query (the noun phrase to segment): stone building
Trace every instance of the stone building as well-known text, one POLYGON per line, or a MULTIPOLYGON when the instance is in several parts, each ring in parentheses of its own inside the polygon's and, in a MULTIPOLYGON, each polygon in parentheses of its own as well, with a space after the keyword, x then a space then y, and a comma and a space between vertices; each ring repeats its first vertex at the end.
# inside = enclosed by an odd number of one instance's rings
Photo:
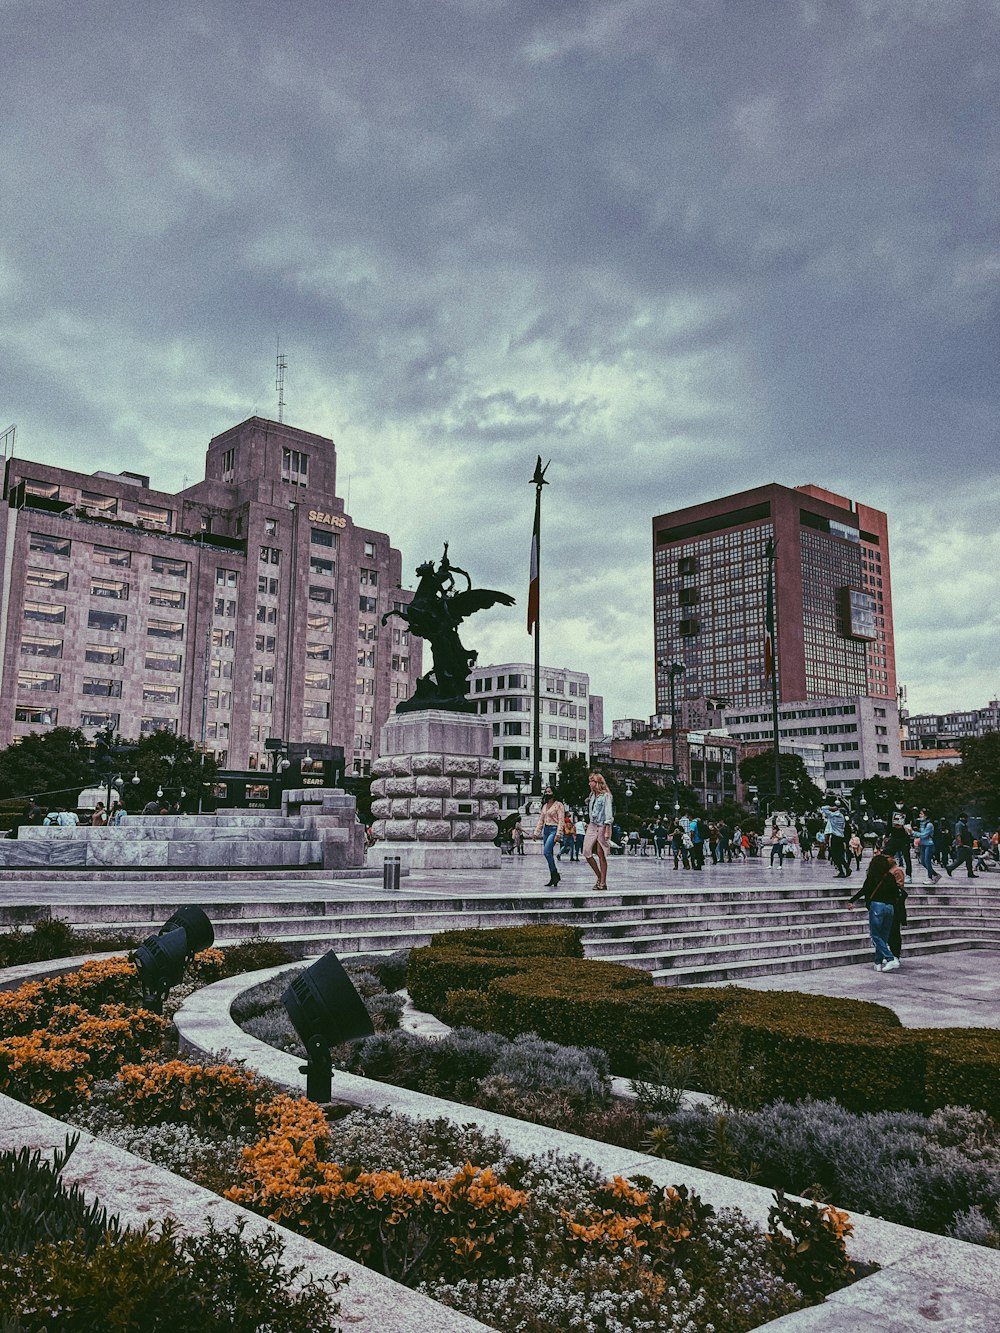
POLYGON ((400 698, 408 697, 421 670, 421 646, 398 621, 382 627, 381 615, 412 596, 401 589, 401 559, 386 533, 356 524, 336 492, 336 452, 333 440, 255 416, 210 440, 203 480, 176 494, 151 489, 149 477, 130 472, 79 472, 17 457, 6 460, 0 530, 4 559, 0 597, 0 748, 28 733, 59 725, 93 732, 107 726, 129 738, 164 729, 202 742, 225 767, 267 768, 267 738, 343 747, 347 772, 368 773, 381 727, 400 698))

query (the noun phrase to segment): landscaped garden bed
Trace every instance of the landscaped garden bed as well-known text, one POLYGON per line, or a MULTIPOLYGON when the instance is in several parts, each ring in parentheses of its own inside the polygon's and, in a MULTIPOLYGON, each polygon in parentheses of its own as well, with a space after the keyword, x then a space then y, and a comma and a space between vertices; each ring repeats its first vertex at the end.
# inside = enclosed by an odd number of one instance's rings
MULTIPOLYGON (((734 1211, 716 1212, 682 1187, 666 1188, 644 1180, 605 1179, 576 1159, 522 1156, 505 1141, 443 1121, 425 1124, 358 1111, 332 1122, 312 1103, 282 1092, 242 1066, 199 1063, 177 1059, 168 1023, 135 1010, 137 990, 130 966, 124 961, 90 964, 74 975, 55 978, 0 995, 0 1087, 185 1174, 237 1201, 501 1329, 543 1331, 560 1329, 745 1330, 817 1299, 856 1276, 844 1246, 851 1227, 844 1213, 776 1198, 768 1236, 734 1211)), ((198 958, 202 981, 224 973, 224 960, 215 949, 198 958)), ((381 1020, 388 1027, 398 1006, 381 1002, 381 1020)))

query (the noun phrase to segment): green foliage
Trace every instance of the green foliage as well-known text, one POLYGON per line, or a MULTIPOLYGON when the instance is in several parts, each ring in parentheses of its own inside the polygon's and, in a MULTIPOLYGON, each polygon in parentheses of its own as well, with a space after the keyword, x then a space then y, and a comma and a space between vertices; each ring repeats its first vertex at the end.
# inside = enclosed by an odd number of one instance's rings
POLYGON ((432 937, 431 948, 462 950, 519 957, 583 957, 582 928, 554 925, 537 925, 487 929, 470 929, 441 932, 432 937))
POLYGON ((65 804, 70 808, 75 808, 79 792, 93 782, 92 753, 82 730, 63 727, 54 727, 43 733, 32 732, 0 752, 0 796, 24 798, 34 796, 41 806, 65 804))
POLYGON ((810 1302, 818 1302, 827 1294, 845 1285, 855 1277, 855 1270, 847 1255, 845 1239, 853 1229, 845 1214, 831 1207, 818 1208, 787 1199, 781 1191, 776 1191, 776 1202, 769 1211, 770 1238, 773 1250, 781 1262, 785 1279, 799 1288, 810 1302))
POLYGON ((140 776, 140 783, 134 786, 127 782, 124 793, 130 810, 140 810, 144 804, 156 797, 156 791, 162 788, 165 800, 179 800, 182 788, 187 794, 183 803, 185 808, 197 809, 198 794, 204 784, 212 783, 219 767, 214 758, 200 751, 188 737, 164 731, 157 731, 139 738, 127 761, 140 776))
POLYGON ((57 917, 35 922, 28 931, 18 928, 0 935, 0 967, 10 967, 27 963, 72 957, 94 953, 132 950, 141 939, 141 933, 123 932, 78 931, 57 917))
POLYGON ((66 1186, 61 1179, 61 1173, 79 1144, 80 1134, 68 1135, 63 1148, 54 1150, 51 1162, 43 1158, 40 1151, 24 1148, 0 1152, 0 1199, 4 1200, 0 1214, 0 1257, 28 1256, 38 1244, 71 1241, 84 1254, 90 1255, 107 1234, 121 1235, 117 1221, 109 1218, 106 1210, 95 1202, 87 1200, 78 1185, 66 1186))
MULTIPOLYGON (((818 808, 824 801, 824 794, 809 777, 801 756, 783 752, 779 754, 781 793, 777 801, 778 807, 792 813, 804 813, 818 808)), ((757 786, 759 806, 762 811, 776 804, 773 750, 768 750, 742 760, 739 766, 740 778, 744 785, 757 786)))
POLYGON ((303 1328, 334 1333, 339 1306, 332 1296, 343 1284, 343 1279, 325 1279, 296 1289, 293 1285, 303 1270, 283 1264, 283 1243, 275 1233, 249 1234, 244 1221, 229 1230, 218 1230, 211 1221, 205 1235, 181 1237, 169 1220, 158 1229, 107 1233, 88 1254, 69 1241, 37 1245, 26 1263, 0 1257, 0 1300, 30 1333, 46 1333, 57 1326, 61 1333, 92 1333, 96 1329, 127 1333, 139 1328, 156 1333, 175 1333, 179 1330, 224 1328, 231 1333, 256 1333, 263 1327, 271 1333, 298 1333, 303 1328))
POLYGON ((224 955, 223 975, 228 977, 280 966, 294 962, 294 956, 283 943, 260 936, 255 936, 239 944, 225 947, 222 951, 224 955))
POLYGON ((637 1055, 639 1075, 631 1080, 631 1089, 641 1106, 648 1114, 661 1115, 669 1114, 679 1109, 686 1090, 694 1087, 696 1079, 696 1063, 689 1048, 673 1047, 662 1041, 652 1041, 639 1044, 637 1055))

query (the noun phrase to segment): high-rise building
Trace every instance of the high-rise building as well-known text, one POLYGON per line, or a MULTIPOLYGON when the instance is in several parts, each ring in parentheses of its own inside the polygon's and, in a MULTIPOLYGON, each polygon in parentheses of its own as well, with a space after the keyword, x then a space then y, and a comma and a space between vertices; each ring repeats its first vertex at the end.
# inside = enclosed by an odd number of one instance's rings
POLYGON ((717 707, 751 708, 771 704, 771 685, 765 662, 765 619, 769 542, 774 541, 774 600, 778 702, 863 696, 895 700, 896 688, 887 522, 883 512, 814 486, 791 488, 774 483, 653 518, 654 621, 657 714, 670 712, 670 666, 675 663, 674 690, 679 709, 685 701, 712 700, 717 707))
POLYGON ((229 768, 265 768, 267 738, 343 747, 348 772, 366 773, 376 752, 379 729, 399 699, 409 696, 421 667, 421 646, 399 620, 382 626, 382 614, 408 602, 412 594, 401 590, 401 557, 385 533, 356 525, 336 493, 336 452, 333 440, 256 416, 210 440, 204 480, 176 494, 152 490, 147 477, 129 471, 84 473, 13 457, 6 462, 0 532, 4 561, 0 594, 0 748, 30 732, 57 725, 93 732, 109 726, 128 738, 163 729, 199 740, 229 768))
MULTIPOLYGON (((470 698, 477 704, 477 711, 491 720, 493 738, 493 757, 501 761, 501 807, 512 810, 523 804, 530 792, 532 771, 533 666, 524 662, 475 667, 470 674, 470 698)), ((541 773, 543 784, 555 784, 559 764, 572 757, 589 761, 589 678, 586 673, 542 666, 540 674, 541 773)))

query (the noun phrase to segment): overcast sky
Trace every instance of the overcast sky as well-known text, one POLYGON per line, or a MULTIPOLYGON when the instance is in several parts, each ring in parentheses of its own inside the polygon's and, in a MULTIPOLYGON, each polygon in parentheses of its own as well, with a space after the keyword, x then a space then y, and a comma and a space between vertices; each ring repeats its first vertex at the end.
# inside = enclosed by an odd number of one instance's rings
POLYGON ((363 0, 59 2, 0 0, 0 161, 0 428, 16 421, 18 455, 73 467, 140 470, 166 490, 200 479, 208 438, 254 413, 276 417, 275 338, 288 357, 285 421, 336 438, 341 492, 357 522, 390 532, 408 571, 451 541, 451 556, 482 584, 513 592, 519 606, 478 615, 468 639, 483 661, 530 660, 524 617, 535 455, 551 460, 543 523, 543 661, 588 672, 609 718, 653 711, 651 516, 767 481, 820 484, 889 512, 899 675, 914 711, 980 706, 1000 693, 998 650, 998 242, 1000 10, 995 0, 363 0))

